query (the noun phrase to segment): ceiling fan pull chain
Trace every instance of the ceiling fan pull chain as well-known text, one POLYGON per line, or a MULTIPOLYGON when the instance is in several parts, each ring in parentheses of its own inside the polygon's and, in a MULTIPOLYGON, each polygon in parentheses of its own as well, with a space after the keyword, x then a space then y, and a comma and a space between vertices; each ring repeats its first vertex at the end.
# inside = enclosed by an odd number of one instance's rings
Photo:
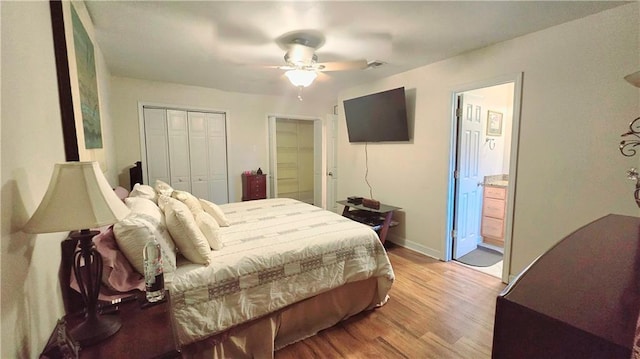
POLYGON ((303 101, 302 93, 304 88, 304 86, 298 86, 299 92, 298 90, 298 95, 297 97, 299 101, 303 101))

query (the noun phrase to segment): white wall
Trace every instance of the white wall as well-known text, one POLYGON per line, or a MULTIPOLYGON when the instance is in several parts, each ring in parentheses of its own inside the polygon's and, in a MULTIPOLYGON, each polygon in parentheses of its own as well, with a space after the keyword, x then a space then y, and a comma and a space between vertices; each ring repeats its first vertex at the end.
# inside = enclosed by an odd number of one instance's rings
MULTIPOLYGON (((57 321, 64 314, 58 278, 60 259, 60 241, 66 237, 66 233, 31 235, 23 233, 21 229, 38 205, 46 190, 54 164, 65 161, 58 96, 57 84, 49 6, 48 2, 4 2, 0 3, 1 29, 1 61, 2 65, 1 90, 1 177, 2 181, 1 200, 2 221, 1 226, 1 262, 0 273, 2 286, 1 295, 1 358, 36 358, 43 348, 57 321)), ((106 153, 113 153, 108 112, 104 106, 108 104, 108 98, 101 97, 101 113, 103 121, 103 133, 106 153)), ((102 96, 108 89, 102 81, 108 75, 98 48, 96 60, 98 69, 98 84, 102 96)), ((115 178, 107 173, 107 177, 113 186, 115 178)), ((90 23, 87 30, 91 31, 90 23)))
POLYGON ((129 189, 129 168, 137 161, 141 160, 138 108, 138 102, 155 103, 226 111, 229 115, 227 132, 228 144, 228 161, 230 202, 241 201, 241 173, 245 170, 256 170, 260 167, 269 175, 268 146, 268 134, 267 115, 277 114, 293 116, 310 116, 324 119, 326 114, 331 112, 334 100, 317 100, 308 96, 301 102, 295 96, 285 97, 233 93, 207 88, 118 77, 112 77, 112 107, 117 155, 117 166, 120 184, 129 189))
POLYGON ((624 158, 618 151, 619 136, 640 111, 639 91, 623 80, 624 76, 640 69, 639 14, 640 3, 634 3, 468 53, 366 85, 351 88, 339 94, 338 164, 339 180, 338 197, 369 194, 364 180, 365 164, 364 144, 348 144, 342 100, 401 86, 408 90, 410 105, 409 114, 414 121, 412 142, 408 144, 369 144, 369 181, 374 188, 374 197, 383 202, 402 207, 399 217, 403 223, 390 231, 392 240, 439 258, 444 257, 447 220, 447 201, 452 123, 452 91, 466 84, 482 81, 507 74, 524 73, 512 257, 510 273, 516 274, 557 241, 576 229, 608 213, 640 215, 632 197, 633 184, 625 178, 625 169, 639 163, 639 158, 624 158))

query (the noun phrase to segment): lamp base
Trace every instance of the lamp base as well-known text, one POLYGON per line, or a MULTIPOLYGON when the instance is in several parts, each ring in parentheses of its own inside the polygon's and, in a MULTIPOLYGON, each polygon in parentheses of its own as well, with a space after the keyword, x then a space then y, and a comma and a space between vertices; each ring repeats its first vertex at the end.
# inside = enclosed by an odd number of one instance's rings
POLYGON ((94 316, 88 316, 84 321, 70 331, 70 336, 82 347, 90 346, 99 342, 115 334, 121 327, 120 317, 114 316, 106 316, 102 317, 94 316))

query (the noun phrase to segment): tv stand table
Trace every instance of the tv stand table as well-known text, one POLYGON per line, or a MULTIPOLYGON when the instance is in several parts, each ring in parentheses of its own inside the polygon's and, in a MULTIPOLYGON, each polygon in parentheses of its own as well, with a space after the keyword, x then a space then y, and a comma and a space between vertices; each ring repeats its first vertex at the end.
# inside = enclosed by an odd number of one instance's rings
POLYGON ((379 209, 377 209, 366 207, 361 204, 357 204, 351 203, 345 200, 337 201, 337 203, 344 206, 342 215, 346 217, 369 226, 378 233, 380 240, 384 245, 389 228, 400 223, 392 220, 393 212, 402 208, 381 203, 379 209))

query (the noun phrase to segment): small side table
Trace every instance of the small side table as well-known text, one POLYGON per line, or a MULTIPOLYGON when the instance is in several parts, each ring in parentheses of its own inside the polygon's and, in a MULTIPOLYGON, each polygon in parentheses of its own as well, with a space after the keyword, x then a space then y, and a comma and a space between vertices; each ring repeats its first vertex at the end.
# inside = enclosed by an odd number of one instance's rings
POLYGON ((393 212, 402 208, 380 203, 380 209, 375 209, 363 206, 362 204, 357 204, 351 203, 345 200, 336 202, 344 206, 342 215, 358 222, 368 225, 377 232, 378 231, 380 240, 384 245, 389 228, 398 224, 398 222, 392 220, 393 212))
MULTIPOLYGON (((146 307, 141 307, 146 301, 144 292, 138 294, 139 298, 135 301, 128 302, 119 304, 119 313, 113 314, 119 316, 122 324, 120 330, 112 336, 96 344, 82 348, 79 353, 79 358, 179 358, 181 354, 178 341, 176 336, 169 292, 166 292, 167 299, 163 302, 146 307)), ((72 328, 83 320, 83 313, 75 313, 65 316, 67 327, 72 328)))

